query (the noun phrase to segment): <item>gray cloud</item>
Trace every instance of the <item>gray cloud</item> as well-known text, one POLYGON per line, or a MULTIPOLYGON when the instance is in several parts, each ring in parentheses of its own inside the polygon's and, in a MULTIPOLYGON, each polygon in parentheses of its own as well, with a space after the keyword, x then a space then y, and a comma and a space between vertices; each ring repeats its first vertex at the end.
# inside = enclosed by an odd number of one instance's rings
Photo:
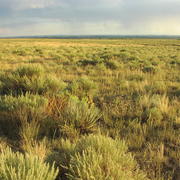
POLYGON ((39 34, 39 33, 50 34, 64 34, 68 33, 73 34, 122 34, 135 34, 148 33, 149 28, 149 33, 176 34, 180 34, 179 29, 176 25, 180 27, 180 23, 178 20, 180 17, 180 1, 178 0, 127 0, 0 0, 0 36, 13 34, 31 35, 30 33, 39 34), (172 32, 167 32, 165 26, 171 26, 175 29, 166 28, 172 32), (43 25, 44 31, 41 29, 43 25), (159 27, 162 23, 162 28, 159 27), (158 25, 158 30, 156 27, 158 25))

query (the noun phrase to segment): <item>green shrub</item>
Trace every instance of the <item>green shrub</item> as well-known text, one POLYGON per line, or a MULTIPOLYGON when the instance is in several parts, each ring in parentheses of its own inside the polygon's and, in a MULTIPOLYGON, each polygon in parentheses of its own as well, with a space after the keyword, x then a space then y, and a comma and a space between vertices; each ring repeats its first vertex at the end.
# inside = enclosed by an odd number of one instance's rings
POLYGON ((131 54, 129 52, 123 51, 125 52, 121 52, 117 57, 121 60, 126 63, 127 62, 129 61, 131 54))
POLYGON ((107 68, 114 70, 119 68, 119 63, 116 61, 112 59, 113 60, 109 60, 105 61, 105 64, 107 68))
POLYGON ((12 51, 13 54, 15 54, 19 56, 24 56, 28 55, 28 54, 25 49, 21 49, 19 48, 17 49, 12 51))
POLYGON ((88 77, 83 77, 79 79, 75 81, 74 81, 68 86, 68 90, 74 95, 79 96, 77 97, 93 96, 97 91, 97 87, 95 83, 87 78, 88 77))
POLYGON ((169 86, 168 92, 169 94, 179 98, 180 96, 180 87, 178 86, 169 86))
MULTIPOLYGON (((23 151, 24 152, 30 154, 37 155, 35 156, 39 157, 39 159, 45 160, 50 151, 48 144, 49 146, 49 144, 46 138, 42 139, 44 140, 39 141, 31 139, 26 139, 22 141, 21 142, 21 148, 23 151)), ((52 163, 53 165, 53 162, 52 163)))
POLYGON ((44 54, 44 50, 38 47, 34 47, 34 52, 33 53, 38 56, 42 56, 44 54))
POLYGON ((121 180, 133 180, 131 179, 138 180, 147 179, 145 174, 139 170, 137 164, 131 154, 127 152, 127 148, 126 144, 122 141, 116 140, 106 137, 98 135, 93 135, 81 138, 77 143, 75 149, 75 153, 70 160, 70 164, 69 162, 67 177, 72 180, 76 179, 80 179, 95 180, 95 179, 102 180, 108 179, 112 180, 116 179, 121 180))
POLYGON ((79 179, 84 180, 84 179, 89 180, 96 180, 94 179, 102 180, 106 179, 115 180, 136 180, 147 179, 145 174, 140 170, 136 162, 131 154, 127 152, 128 148, 124 141, 116 140, 111 139, 111 138, 100 135, 92 135, 88 136, 85 136, 79 139, 76 143, 72 143, 68 140, 54 141, 53 146, 56 146, 56 151, 48 156, 47 162, 53 163, 55 160, 55 165, 60 168, 60 179, 69 180, 79 179))
MULTIPOLYGON (((58 79, 54 76, 49 75, 44 83, 42 83, 42 87, 40 92, 38 93, 42 94, 47 93, 55 94, 60 92, 64 90, 66 87, 67 86, 65 82, 61 80, 58 79)), ((37 87, 38 85, 38 80, 37 82, 37 87)))
POLYGON ((55 93, 57 93, 63 90, 66 86, 66 84, 62 81, 51 75, 46 75, 43 68, 39 66, 25 66, 19 68, 13 72, 9 74, 4 74, 0 76, 0 93, 3 94, 15 94, 15 95, 24 93, 29 92, 36 94, 55 93))
POLYGON ((76 144, 71 142, 67 138, 66 140, 62 139, 55 139, 57 140, 53 140, 51 145, 54 150, 55 148, 55 151, 51 153, 47 156, 46 161, 47 162, 51 164, 55 163, 55 167, 58 167, 60 171, 60 175, 59 173, 60 179, 66 179, 66 175, 68 171, 69 161, 70 163, 71 156, 75 153, 74 150, 76 144))
POLYGON ((91 133, 96 129, 97 125, 96 123, 97 121, 101 116, 101 114, 97 108, 92 104, 90 105, 88 104, 86 99, 79 100, 77 97, 70 96, 69 102, 67 106, 62 113, 62 118, 60 118, 60 131, 61 131, 67 135, 70 136, 75 136, 79 134, 84 134, 91 133))
POLYGON ((100 71, 105 72, 107 69, 106 65, 103 63, 99 64, 96 66, 97 71, 99 72, 100 71))
POLYGON ((82 66, 86 66, 90 65, 94 66, 100 63, 100 61, 96 60, 80 60, 79 62, 78 60, 78 65, 82 66))
POLYGON ((26 95, 22 95, 15 97, 10 95, 8 96, 1 96, 0 99, 0 115, 1 113, 0 119, 1 125, 4 132, 10 136, 15 137, 19 136, 19 129, 21 132, 21 137, 22 135, 27 138, 28 138, 27 141, 29 141, 32 137, 36 137, 39 127, 39 122, 43 120, 44 116, 43 114, 47 105, 48 101, 46 98, 38 95, 32 95, 28 93, 24 94, 26 95))
POLYGON ((17 75, 21 77, 26 76, 30 78, 32 78, 34 76, 42 76, 40 75, 44 74, 44 70, 42 66, 38 65, 34 66, 36 65, 27 65, 25 66, 21 66, 16 69, 12 74, 13 74, 17 75))
POLYGON ((180 59, 174 59, 170 61, 170 64, 173 65, 180 65, 180 59))
POLYGON ((156 66, 155 68, 153 65, 148 65, 150 66, 145 66, 142 71, 146 73, 153 73, 157 72, 156 66))
POLYGON ((15 97, 11 95, 0 96, 0 111, 5 111, 10 112, 17 111, 15 110, 25 108, 30 109, 39 110, 47 105, 48 101, 46 98, 38 95, 34 95, 27 93, 24 95, 22 95, 15 97))
POLYGON ((56 177, 58 173, 58 169, 54 169, 54 164, 51 168, 49 165, 45 163, 36 156, 28 154, 22 155, 24 154, 18 153, 20 152, 13 153, 11 149, 7 148, 5 149, 4 149, 0 155, 0 179, 3 180, 55 180, 56 177))

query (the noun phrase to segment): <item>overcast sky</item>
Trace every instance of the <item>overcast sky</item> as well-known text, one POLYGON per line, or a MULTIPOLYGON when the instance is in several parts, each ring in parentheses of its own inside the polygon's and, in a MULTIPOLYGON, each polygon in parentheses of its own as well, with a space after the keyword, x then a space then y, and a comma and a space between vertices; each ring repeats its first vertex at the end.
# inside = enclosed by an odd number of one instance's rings
POLYGON ((174 35, 180 35, 180 0, 0 0, 0 36, 10 36, 33 35, 111 35, 109 34, 116 35, 152 34, 157 35, 161 34, 174 35))

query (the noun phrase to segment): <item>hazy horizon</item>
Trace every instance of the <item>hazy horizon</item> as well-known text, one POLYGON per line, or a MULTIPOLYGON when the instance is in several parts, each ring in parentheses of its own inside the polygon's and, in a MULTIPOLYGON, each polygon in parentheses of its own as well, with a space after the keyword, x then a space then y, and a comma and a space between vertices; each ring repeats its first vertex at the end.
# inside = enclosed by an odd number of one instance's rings
POLYGON ((103 36, 107 35, 126 36, 130 35, 133 36, 157 36, 161 35, 180 36, 180 0, 151 0, 151 2, 147 0, 94 0, 16 0, 0 0, 0 37, 19 36, 84 36, 103 36))
POLYGON ((134 35, 125 35, 127 34, 114 35, 108 34, 110 35, 97 35, 99 34, 93 35, 82 35, 78 34, 74 35, 68 34, 70 35, 60 35, 54 34, 56 35, 51 34, 53 35, 32 35, 12 36, 0 36, 0 39, 4 39, 8 38, 13 39, 13 38, 17 39, 26 38, 40 38, 57 39, 100 39, 104 38, 106 39, 110 39, 133 38, 144 38, 161 39, 173 39, 180 38, 180 35, 163 35, 165 34, 159 35, 144 34, 134 35))

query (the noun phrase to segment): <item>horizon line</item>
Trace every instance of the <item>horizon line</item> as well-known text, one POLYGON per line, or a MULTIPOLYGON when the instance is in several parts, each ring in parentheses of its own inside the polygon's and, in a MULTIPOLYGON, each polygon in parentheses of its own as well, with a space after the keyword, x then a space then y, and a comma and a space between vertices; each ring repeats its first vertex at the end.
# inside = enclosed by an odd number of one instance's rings
POLYGON ((26 38, 56 38, 60 39, 67 38, 75 37, 78 38, 99 38, 104 37, 109 38, 107 37, 111 38, 112 37, 121 38, 125 37, 123 38, 129 37, 133 38, 140 37, 138 38, 152 37, 152 38, 154 37, 159 38, 157 37, 167 38, 165 37, 170 38, 170 37, 175 38, 179 38, 180 36, 180 35, 170 35, 164 34, 160 35, 154 34, 134 34, 130 35, 124 34, 125 35, 121 34, 117 35, 110 34, 104 35, 106 34, 102 35, 97 35, 99 34, 93 35, 92 34, 88 35, 89 34, 85 35, 78 34, 76 35, 23 35, 15 36, 17 35, 13 36, 0 36, 0 39, 9 39, 13 38, 17 39, 26 38))

